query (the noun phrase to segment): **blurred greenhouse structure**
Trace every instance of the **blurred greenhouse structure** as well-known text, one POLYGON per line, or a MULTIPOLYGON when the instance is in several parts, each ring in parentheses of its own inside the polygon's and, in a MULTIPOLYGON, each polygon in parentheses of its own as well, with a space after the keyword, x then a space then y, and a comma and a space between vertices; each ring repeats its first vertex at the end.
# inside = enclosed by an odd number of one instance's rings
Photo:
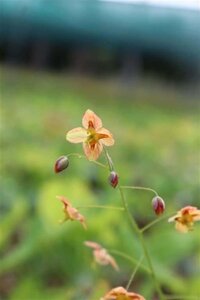
POLYGON ((54 67, 58 69, 73 67, 90 67, 98 69, 103 66, 108 72, 109 68, 129 69, 145 68, 170 69, 174 72, 178 68, 181 73, 198 73, 200 58, 200 8, 171 7, 152 5, 143 1, 132 2, 128 1, 113 1, 79 0, 68 1, 60 0, 55 1, 39 0, 30 1, 18 0, 0 0, 1 11, 0 30, 0 57, 2 61, 21 62, 35 65, 54 67))

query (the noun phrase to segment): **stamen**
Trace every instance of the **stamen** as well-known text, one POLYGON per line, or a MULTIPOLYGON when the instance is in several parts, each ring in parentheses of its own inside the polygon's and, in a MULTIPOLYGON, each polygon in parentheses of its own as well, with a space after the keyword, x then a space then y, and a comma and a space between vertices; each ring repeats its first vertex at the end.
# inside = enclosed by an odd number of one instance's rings
POLYGON ((110 137, 106 134, 97 133, 98 140, 101 139, 110 137))

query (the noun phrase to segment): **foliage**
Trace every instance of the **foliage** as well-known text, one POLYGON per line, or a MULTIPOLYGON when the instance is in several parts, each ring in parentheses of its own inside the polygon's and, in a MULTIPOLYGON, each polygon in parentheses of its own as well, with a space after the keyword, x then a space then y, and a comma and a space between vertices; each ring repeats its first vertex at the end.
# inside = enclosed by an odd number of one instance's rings
MULTIPOLYGON (((105 125, 113 132, 117 145, 110 150, 116 166, 119 171, 121 183, 154 187, 165 200, 167 207, 166 215, 174 212, 186 204, 199 206, 198 193, 198 113, 195 101, 187 102, 181 91, 153 82, 142 82, 127 91, 122 83, 120 88, 111 82, 79 78, 65 75, 61 76, 3 68, 1 87, 3 99, 2 106, 3 119, 1 136, 2 150, 1 164, 0 243, 0 298, 15 300, 65 299, 94 300, 98 298, 114 285, 127 283, 132 270, 130 263, 121 257, 114 255, 121 269, 120 278, 108 267, 103 268, 93 264, 90 251, 83 245, 84 240, 95 240, 109 249, 118 249, 138 260, 141 250, 137 240, 130 242, 130 231, 122 211, 84 210, 84 215, 87 219, 88 231, 84 231, 79 223, 74 222, 61 225, 57 222, 63 217, 62 206, 54 196, 62 194, 72 199, 75 206, 95 204, 106 205, 120 204, 119 192, 112 189, 107 182, 108 172, 83 159, 71 157, 69 168, 62 173, 55 174, 53 169, 54 163, 58 157, 75 151, 81 153, 81 145, 71 145, 64 140, 66 131, 79 125, 83 113, 88 107, 103 116, 105 125)), ((181 235, 175 231, 173 225, 162 222, 145 233, 160 282, 166 290, 175 294, 200 295, 199 279, 199 253, 200 245, 198 224, 193 232, 187 235, 181 235)), ((125 192, 133 214, 141 226, 155 218, 151 206, 151 195, 144 191, 130 191, 125 192)), ((152 283, 145 272, 140 271, 133 285, 148 299, 152 299, 153 288, 152 283)))

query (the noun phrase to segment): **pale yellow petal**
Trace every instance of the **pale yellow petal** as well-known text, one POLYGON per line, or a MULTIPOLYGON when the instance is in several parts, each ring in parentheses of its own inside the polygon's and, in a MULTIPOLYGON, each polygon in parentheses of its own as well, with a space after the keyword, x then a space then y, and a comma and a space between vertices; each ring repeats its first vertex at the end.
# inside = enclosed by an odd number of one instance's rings
POLYGON ((69 142, 74 143, 81 143, 86 141, 87 139, 87 132, 84 128, 80 127, 76 127, 78 128, 75 128, 71 130, 66 134, 66 138, 69 142))
POLYGON ((188 226, 185 225, 180 222, 176 222, 175 228, 180 232, 185 233, 187 233, 189 230, 188 226))
POLYGON ((168 221, 169 222, 174 222, 177 217, 177 215, 174 216, 169 218, 168 221))
POLYGON ((193 221, 200 221, 200 214, 198 215, 193 216, 193 221))
POLYGON ((198 209, 196 209, 191 213, 193 221, 200 221, 200 210, 198 209))
POLYGON ((88 143, 83 143, 83 149, 86 156, 89 160, 97 160, 103 149, 103 147, 100 143, 96 143, 93 147, 88 143))
POLYGON ((92 127, 96 130, 100 129, 102 126, 102 122, 100 118, 92 111, 88 109, 83 116, 82 123, 83 127, 86 129, 88 129, 92 124, 92 127))
POLYGON ((99 140, 101 141, 103 145, 108 146, 112 146, 114 143, 114 139, 112 135, 109 130, 108 130, 104 128, 100 128, 102 129, 98 130, 98 134, 106 135, 106 137, 99 140))

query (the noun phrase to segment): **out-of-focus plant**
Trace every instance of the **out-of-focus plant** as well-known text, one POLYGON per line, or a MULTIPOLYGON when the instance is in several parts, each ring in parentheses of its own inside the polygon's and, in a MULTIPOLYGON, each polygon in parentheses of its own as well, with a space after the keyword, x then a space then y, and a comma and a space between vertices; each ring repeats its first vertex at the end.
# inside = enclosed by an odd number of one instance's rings
MULTIPOLYGON (((161 216, 165 211, 165 202, 154 189, 148 187, 138 186, 133 186, 121 185, 119 181, 119 176, 115 169, 113 161, 105 146, 110 146, 114 145, 114 139, 110 131, 104 128, 102 124, 102 120, 92 111, 88 109, 83 116, 82 123, 83 127, 78 127, 71 130, 67 133, 66 138, 70 143, 82 143, 84 152, 87 159, 100 167, 106 168, 109 172, 109 183, 114 188, 118 188, 121 199, 121 207, 116 206, 112 207, 105 205, 99 205, 81 206, 81 208, 86 208, 90 209, 95 208, 103 209, 120 210, 126 214, 126 218, 129 222, 132 233, 132 238, 138 238, 142 251, 141 257, 134 260, 126 253, 115 250, 114 252, 131 261, 135 266, 128 282, 125 287, 119 286, 113 288, 100 299, 102 300, 145 300, 144 296, 129 290, 137 272, 140 268, 145 270, 151 278, 154 284, 156 299, 164 300, 171 299, 178 299, 181 297, 165 292, 161 285, 155 269, 154 263, 152 259, 146 242, 144 233, 155 225, 159 225, 159 222, 166 220, 167 216, 161 216), (152 201, 152 206, 153 210, 158 217, 152 221, 140 227, 136 219, 132 214, 124 191, 129 189, 134 190, 145 190, 155 195, 152 201), (97 160, 103 151, 106 159, 106 164, 99 163, 97 160), (148 264, 146 268, 142 263, 144 258, 148 264)), ((194 221, 200 221, 200 210, 195 207, 190 206, 186 206, 179 211, 176 215, 168 219, 169 222, 176 221, 176 229, 183 233, 193 230, 194 221)), ((86 246, 92 248, 95 260, 98 264, 105 265, 111 264, 118 272, 119 268, 114 258, 98 243, 91 241, 85 241, 86 246)), ((65 220, 78 220, 85 226, 85 218, 62 196, 58 197, 64 203, 65 220)), ((68 157, 67 162, 64 155, 56 161, 55 168, 56 173, 64 170, 68 165, 68 157)), ((71 153, 66 157, 75 156, 82 157, 82 155, 75 153, 71 153)), ((187 295, 182 295, 182 300, 191 298, 187 295)))
MULTIPOLYGON (((119 190, 119 184, 151 186, 159 191, 166 203, 167 215, 175 216, 177 211, 189 204, 195 207, 199 207, 198 156, 198 139, 199 135, 197 101, 200 95, 186 93, 176 86, 162 85, 157 81, 140 80, 137 85, 124 89, 106 79, 98 81, 94 78, 78 78, 74 76, 58 76, 54 74, 9 68, 0 66, 2 77, 0 83, 2 124, 1 128, 0 203, 0 298, 11 300, 37 300, 41 299, 58 300, 97 300, 118 284, 125 287, 130 275, 142 252, 138 238, 130 232, 123 209, 115 209, 121 206, 119 190), (111 148, 109 152, 114 159, 118 177, 118 185, 113 188, 108 168, 98 167, 104 160, 104 155, 100 155, 97 162, 89 162, 82 153, 68 157, 70 163, 67 169, 54 175, 52 171, 52 163, 61 153, 79 152, 80 145, 67 143, 63 137, 63 129, 75 128, 83 109, 98 107, 99 111, 114 134, 116 146, 111 148), (94 241, 100 244, 116 260, 121 272, 114 272, 110 265, 103 267, 97 266, 96 260, 91 259, 91 251, 84 246, 84 241, 94 241), (66 195, 78 211, 85 217, 88 230, 83 230, 80 221, 68 221, 65 226, 58 223, 66 214, 61 212, 63 203, 55 199, 55 195, 66 195), (97 206, 91 209, 87 206, 97 206), (111 207, 106 209, 101 206, 111 207)), ((197 300, 191 295, 200 295, 199 274, 199 254, 200 244, 198 227, 187 235, 172 229, 177 221, 173 223, 161 222, 156 226, 145 229, 144 235, 159 282, 163 290, 169 294, 179 295, 178 299, 182 300, 184 294, 190 296, 190 300, 197 300)), ((155 219, 155 212, 152 208, 148 190, 124 190, 132 214, 141 228, 155 219)), ((144 258, 129 289, 136 290, 150 300, 154 298, 154 287, 149 279, 148 266, 144 258)))

